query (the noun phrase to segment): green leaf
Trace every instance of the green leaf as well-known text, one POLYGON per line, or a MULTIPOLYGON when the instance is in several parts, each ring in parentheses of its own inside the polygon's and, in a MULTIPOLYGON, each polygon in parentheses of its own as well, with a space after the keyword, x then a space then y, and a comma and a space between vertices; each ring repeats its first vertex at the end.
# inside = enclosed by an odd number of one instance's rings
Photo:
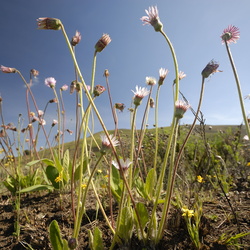
POLYGON ((146 192, 145 185, 141 179, 140 177, 136 179, 135 180, 135 185, 138 192, 140 196, 146 199, 149 199, 150 198, 146 192))
POLYGON ((131 239, 133 230, 134 222, 133 218, 133 214, 130 207, 125 207, 122 209, 120 225, 118 229, 118 233, 119 237, 125 241, 127 244, 131 239))
POLYGON ((110 184, 112 192, 114 196, 119 203, 121 195, 122 194, 121 183, 120 174, 117 168, 115 168, 112 164, 112 169, 110 184))
MULTIPOLYGON (((148 212, 144 204, 142 203, 137 203, 136 206, 136 208, 138 212, 141 225, 143 229, 144 229, 146 225, 149 220, 148 212)), ((135 217, 137 220, 138 222, 138 219, 136 215, 135 216, 135 217)))
POLYGON ((55 179, 59 176, 59 172, 56 167, 55 167, 51 165, 47 166, 46 170, 46 174, 48 178, 51 182, 54 188, 59 189, 60 185, 59 186, 59 182, 55 182, 55 179))
POLYGON ((49 227, 50 241, 53 249, 56 250, 63 250, 63 244, 64 246, 63 241, 61 235, 60 229, 56 220, 53 220, 50 225, 49 227))
POLYGON ((19 193, 23 193, 36 191, 45 190, 53 190, 54 188, 53 186, 49 185, 34 185, 23 189, 18 192, 19 193))
POLYGON ((40 160, 36 160, 32 161, 26 164, 27 167, 29 167, 38 163, 42 161, 40 160))
POLYGON ((67 149, 64 154, 63 159, 63 166, 66 170, 67 169, 69 168, 69 164, 70 160, 69 162, 70 157, 69 154, 69 150, 67 149))
POLYGON ((145 190, 149 197, 152 197, 154 189, 154 188, 156 184, 157 179, 155 169, 152 168, 148 173, 146 180, 145 186, 145 190))
POLYGON ((55 163, 51 160, 45 158, 41 160, 44 164, 49 165, 55 166, 55 163))

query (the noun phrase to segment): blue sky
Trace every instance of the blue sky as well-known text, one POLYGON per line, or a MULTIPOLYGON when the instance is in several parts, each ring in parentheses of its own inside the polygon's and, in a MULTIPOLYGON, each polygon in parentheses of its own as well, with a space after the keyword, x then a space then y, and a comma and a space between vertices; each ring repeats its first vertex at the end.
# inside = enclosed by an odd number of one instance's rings
MULTIPOLYGON (((250 93, 249 76, 248 72, 250 53, 249 45, 250 35, 249 29, 250 19, 249 15, 250 1, 246 0, 237 1, 233 0, 208 1, 202 0, 178 0, 172 1, 126 0, 122 1, 108 0, 62 0, 44 1, 24 0, 2 1, 0 12, 0 25, 1 40, 0 65, 17 68, 28 81, 30 69, 36 69, 41 73, 32 89, 40 109, 44 109, 48 100, 54 98, 52 90, 44 85, 45 78, 54 77, 57 81, 57 90, 64 84, 70 84, 74 77, 74 69, 70 55, 61 31, 43 30, 38 30, 36 19, 40 17, 52 17, 60 19, 63 23, 70 39, 78 29, 82 36, 82 41, 76 48, 77 58, 86 83, 90 85, 94 46, 103 33, 108 33, 113 41, 97 57, 96 79, 95 83, 105 86, 104 70, 108 69, 110 73, 109 80, 113 102, 120 102, 126 105, 124 112, 118 114, 119 122, 119 128, 130 128, 130 114, 127 110, 130 106, 133 95, 131 91, 136 85, 146 87, 145 82, 146 76, 152 76, 158 79, 158 72, 161 67, 169 69, 169 73, 161 90, 160 97, 159 126, 169 126, 172 118, 172 84, 175 74, 170 51, 163 37, 150 26, 143 26, 140 18, 145 15, 145 11, 148 7, 157 5, 161 21, 164 26, 164 30, 172 42, 176 52, 180 70, 185 72, 187 77, 180 82, 180 88, 195 110, 198 104, 201 82, 201 72, 208 62, 212 59, 219 62, 222 73, 217 73, 207 80, 203 104, 201 109, 208 124, 241 124, 243 120, 238 98, 237 90, 225 47, 221 42, 220 36, 225 28, 229 25, 237 26, 240 30, 241 36, 238 42, 230 46, 239 75, 244 96, 250 93)), ((18 74, 6 74, 0 73, 0 93, 3 99, 3 112, 5 123, 12 122, 17 125, 18 114, 23 114, 25 126, 27 122, 27 114, 25 100, 25 88, 18 74)), ((96 99, 96 104, 108 128, 114 128, 107 92, 96 99)), ((68 128, 74 130, 75 108, 75 95, 70 95, 68 91, 64 96, 68 128)), ((48 125, 56 118, 56 106, 50 105, 45 118, 48 125)), ((189 110, 181 121, 183 123, 192 123, 193 117, 189 110)), ((154 124, 153 109, 148 120, 150 128, 154 124)), ((246 112, 250 111, 250 100, 245 101, 246 112)), ((139 109, 138 118, 139 122, 143 112, 143 105, 139 109)), ((96 122, 96 131, 101 131, 100 125, 96 122)), ((153 97, 156 91, 155 86, 153 97)))

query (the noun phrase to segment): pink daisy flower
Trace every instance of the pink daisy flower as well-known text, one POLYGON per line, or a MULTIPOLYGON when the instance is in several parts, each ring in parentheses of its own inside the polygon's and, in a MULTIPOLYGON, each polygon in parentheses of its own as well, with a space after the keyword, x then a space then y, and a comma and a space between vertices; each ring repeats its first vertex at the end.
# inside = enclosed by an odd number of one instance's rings
POLYGON ((236 43, 236 42, 240 37, 240 33, 239 28, 236 27, 232 25, 230 25, 225 29, 224 30, 222 36, 221 34, 222 42, 223 43, 227 42, 225 43, 229 44, 232 43, 236 43))

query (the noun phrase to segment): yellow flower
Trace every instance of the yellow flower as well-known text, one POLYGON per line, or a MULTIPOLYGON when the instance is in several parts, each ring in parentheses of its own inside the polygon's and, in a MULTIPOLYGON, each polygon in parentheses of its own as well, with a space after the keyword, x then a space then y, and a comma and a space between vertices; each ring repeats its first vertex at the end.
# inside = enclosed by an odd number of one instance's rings
POLYGON ((86 184, 82 184, 81 186, 84 190, 87 186, 86 184))
POLYGON ((97 170, 98 173, 102 173, 102 170, 100 169, 97 170))
POLYGON ((198 177, 197 175, 197 181, 200 183, 204 182, 203 179, 203 177, 199 175, 198 177))
POLYGON ((249 163, 248 161, 247 166, 250 166, 250 162, 249 163))
POLYGON ((55 182, 57 183, 61 181, 62 181, 63 177, 62 179, 62 171, 58 176, 57 178, 56 176, 55 182))
POLYGON ((182 215, 182 216, 190 218, 194 216, 194 210, 190 210, 186 207, 184 206, 182 209, 183 214, 182 215))

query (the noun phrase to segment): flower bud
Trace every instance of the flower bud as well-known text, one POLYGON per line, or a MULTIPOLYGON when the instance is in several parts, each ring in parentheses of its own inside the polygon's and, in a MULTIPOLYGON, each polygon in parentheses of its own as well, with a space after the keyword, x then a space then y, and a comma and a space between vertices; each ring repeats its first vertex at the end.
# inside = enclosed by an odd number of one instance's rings
POLYGON ((104 92, 105 91, 105 87, 101 86, 102 85, 99 85, 95 86, 93 93, 94 97, 98 96, 104 92))
POLYGON ((183 118, 184 114, 190 107, 190 105, 185 102, 181 100, 177 100, 175 103, 175 117, 179 119, 183 118))
POLYGON ((14 68, 6 67, 2 65, 1 66, 1 71, 4 73, 15 73, 18 71, 14 68))
POLYGON ((95 46, 96 53, 97 52, 101 52, 111 41, 111 39, 109 35, 107 34, 103 34, 103 35, 98 41, 95 46))
POLYGON ((80 43, 81 39, 81 35, 80 32, 76 31, 75 36, 72 37, 71 44, 73 46, 75 46, 80 43))
POLYGON ((115 108, 121 111, 122 112, 124 110, 125 106, 123 103, 115 103, 115 108))
POLYGON ((47 17, 43 18, 39 18, 37 19, 38 29, 42 29, 55 30, 60 30, 61 28, 61 22, 60 20, 55 18, 50 18, 47 17))
POLYGON ((68 241, 68 247, 71 249, 75 249, 77 246, 77 240, 74 238, 70 238, 68 241))

